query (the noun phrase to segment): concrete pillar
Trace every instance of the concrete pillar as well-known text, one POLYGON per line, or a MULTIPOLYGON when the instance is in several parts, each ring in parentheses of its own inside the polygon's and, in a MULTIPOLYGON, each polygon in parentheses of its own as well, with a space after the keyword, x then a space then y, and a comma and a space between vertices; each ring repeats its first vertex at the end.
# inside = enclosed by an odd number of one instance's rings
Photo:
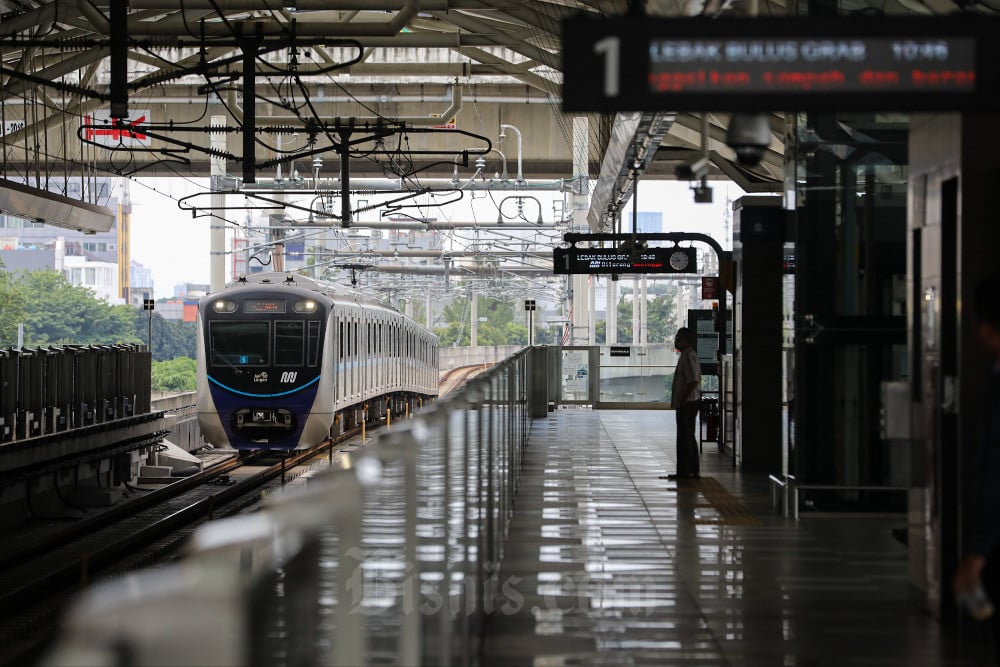
POLYGON ((475 348, 478 344, 478 294, 473 290, 470 294, 470 345, 475 348))
POLYGON ((431 294, 428 290, 426 297, 425 325, 428 330, 432 330, 432 305, 431 294))
POLYGON ((530 382, 528 386, 528 401, 529 417, 534 418, 543 418, 547 416, 548 410, 548 348, 534 348, 529 352, 528 359, 530 382))
POLYGON ((647 345, 648 341, 648 310, 647 287, 647 279, 644 275, 640 281, 640 293, 639 326, 640 334, 639 345, 647 345))
MULTIPOLYGON (((214 214, 214 211, 222 210, 225 205, 225 195, 221 194, 225 187, 222 181, 226 173, 226 160, 218 155, 227 151, 226 133, 214 132, 210 134, 210 144, 212 149, 219 152, 210 157, 210 170, 212 194, 210 198, 213 213, 210 217, 210 288, 212 292, 218 291, 224 287, 226 282, 225 260, 226 256, 226 230, 224 220, 214 214)), ((228 121, 225 116, 211 116, 211 123, 212 127, 224 127, 228 121)))
MULTIPOLYGON (((573 117, 573 163, 574 189, 571 195, 572 219, 572 227, 575 232, 589 232, 588 214, 589 210, 589 121, 587 117, 573 117)), ((588 276, 577 275, 572 277, 572 311, 570 345, 586 345, 591 338, 591 323, 592 315, 589 291, 588 276)))
POLYGON ((591 276, 583 275, 573 275, 573 293, 571 331, 571 345, 586 345, 588 340, 589 321, 590 317, 589 308, 589 287, 588 280, 591 276))
POLYGON ((592 346, 596 344, 596 279, 591 279, 588 284, 588 311, 589 315, 588 322, 588 345, 592 346))
POLYGON ((639 279, 633 279, 632 284, 632 345, 640 345, 640 314, 641 306, 639 290, 639 279))
POLYGON ((617 345, 617 328, 618 324, 617 319, 618 285, 618 281, 609 280, 606 293, 606 341, 608 345, 617 345))

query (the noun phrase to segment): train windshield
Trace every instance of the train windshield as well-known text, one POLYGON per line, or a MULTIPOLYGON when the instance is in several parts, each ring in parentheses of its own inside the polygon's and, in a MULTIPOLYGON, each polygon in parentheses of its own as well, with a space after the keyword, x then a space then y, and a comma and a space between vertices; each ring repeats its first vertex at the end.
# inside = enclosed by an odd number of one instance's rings
POLYGON ((277 321, 275 325, 275 365, 284 366, 302 366, 306 347, 304 346, 306 321, 277 321))
POLYGON ((211 354, 212 364, 218 366, 251 366, 268 365, 270 356, 270 323, 266 321, 245 321, 241 322, 210 322, 211 354))

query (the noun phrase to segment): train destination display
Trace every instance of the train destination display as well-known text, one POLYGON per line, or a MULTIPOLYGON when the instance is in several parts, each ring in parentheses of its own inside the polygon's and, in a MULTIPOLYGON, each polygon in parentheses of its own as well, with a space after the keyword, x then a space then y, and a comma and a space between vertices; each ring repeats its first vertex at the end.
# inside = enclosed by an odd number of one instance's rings
POLYGON ((578 16, 564 21, 564 58, 563 109, 568 112, 651 110, 677 111, 886 110, 1000 110, 1000 22, 992 17, 891 17, 879 18, 824 18, 665 19, 661 17, 624 17, 599 21, 578 16))
POLYGON ((649 47, 649 88, 653 94, 672 94, 711 91, 741 91, 747 93, 766 93, 775 91, 860 93, 872 90, 938 92, 974 90, 976 81, 975 40, 969 37, 907 39, 873 38, 841 39, 755 39, 751 38, 708 40, 653 39, 649 47))
POLYGON ((604 248, 579 248, 574 246, 569 248, 555 248, 553 252, 553 273, 558 274, 639 274, 662 273, 696 273, 697 256, 694 247, 652 247, 632 252, 626 249, 604 248))

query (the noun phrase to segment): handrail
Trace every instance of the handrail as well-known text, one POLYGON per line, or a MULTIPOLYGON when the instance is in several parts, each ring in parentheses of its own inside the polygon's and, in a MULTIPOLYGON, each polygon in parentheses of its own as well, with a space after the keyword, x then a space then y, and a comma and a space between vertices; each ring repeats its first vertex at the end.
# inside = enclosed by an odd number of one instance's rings
POLYGON ((240 665, 272 664, 271 655, 302 664, 355 665, 382 662, 402 665, 475 663, 481 629, 499 591, 499 570, 529 429, 529 350, 524 350, 478 376, 407 421, 397 422, 373 444, 342 458, 332 469, 308 478, 305 487, 278 493, 251 519, 243 517, 209 523, 194 534, 187 557, 172 568, 145 572, 92 587, 69 613, 63 636, 43 665, 63 665, 69 656, 86 654, 98 664, 112 665, 125 652, 140 667, 148 656, 177 665, 231 664, 240 665), (212 610, 190 624, 191 609, 212 610), (145 632, 145 619, 155 619, 156 633, 145 632))

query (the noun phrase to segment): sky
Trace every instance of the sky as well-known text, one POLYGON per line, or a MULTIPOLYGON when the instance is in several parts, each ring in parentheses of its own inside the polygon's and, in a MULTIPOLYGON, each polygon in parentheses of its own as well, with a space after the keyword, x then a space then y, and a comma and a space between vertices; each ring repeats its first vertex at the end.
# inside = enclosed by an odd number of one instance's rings
MULTIPOLYGON (((159 178, 133 178, 129 185, 132 204, 132 259, 153 271, 156 298, 172 297, 175 285, 187 282, 210 283, 209 246, 210 227, 215 219, 207 216, 193 218, 191 212, 178 208, 178 200, 195 193, 208 191, 208 179, 159 178)), ((744 193, 734 184, 727 181, 713 181, 713 202, 709 204, 695 204, 688 182, 653 180, 639 181, 638 211, 662 211, 665 231, 672 232, 682 231, 706 233, 718 239, 724 247, 730 247, 731 227, 726 227, 727 207, 731 213, 733 201, 744 193)), ((474 201, 467 199, 440 212, 439 219, 460 220, 496 220, 495 202, 481 196, 474 201)), ((629 231, 632 205, 629 201, 623 219, 623 231, 629 231)), ((242 221, 246 215, 234 209, 224 213, 231 220, 242 221)), ((551 214, 551 205, 543 203, 543 214, 547 219, 551 214)), ((198 200, 198 206, 207 204, 207 197, 198 200)))
POLYGON ((209 283, 209 231, 212 218, 206 217, 192 218, 191 213, 178 208, 177 200, 185 196, 208 189, 208 179, 156 178, 134 178, 129 185, 132 204, 132 259, 153 271, 155 298, 171 297, 175 285, 187 282, 209 283))

